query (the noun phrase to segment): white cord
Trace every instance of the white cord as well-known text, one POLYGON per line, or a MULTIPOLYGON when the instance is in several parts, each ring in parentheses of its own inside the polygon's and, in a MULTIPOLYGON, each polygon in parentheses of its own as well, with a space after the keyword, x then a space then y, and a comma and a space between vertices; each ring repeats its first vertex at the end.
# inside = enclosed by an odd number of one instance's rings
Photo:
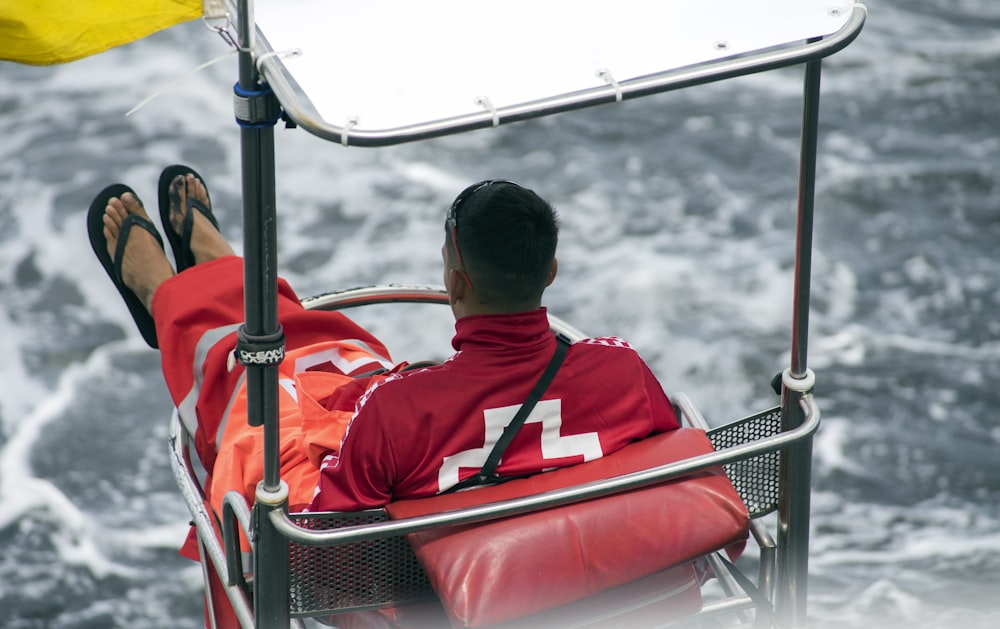
MULTIPOLYGON (((234 48, 232 48, 224 54, 200 65, 183 75, 171 81, 141 101, 134 107, 125 114, 126 117, 131 115, 154 99, 170 89, 175 85, 206 68, 228 58, 231 55, 239 51, 234 48)), ((257 58, 256 63, 258 74, 260 74, 260 65, 263 61, 272 56, 287 57, 296 57, 303 54, 302 50, 297 48, 281 51, 274 51, 265 53, 257 58)))
POLYGON ((300 56, 304 53, 300 48, 292 48, 281 51, 271 51, 258 56, 255 63, 258 74, 261 74, 261 68, 262 62, 271 57, 288 58, 292 58, 300 56))
POLYGON ((134 107, 125 114, 126 117, 131 115, 157 97, 171 88, 176 84, 185 79, 208 67, 228 58, 231 55, 237 52, 235 49, 231 49, 225 54, 202 64, 183 75, 173 80, 141 101, 134 107))

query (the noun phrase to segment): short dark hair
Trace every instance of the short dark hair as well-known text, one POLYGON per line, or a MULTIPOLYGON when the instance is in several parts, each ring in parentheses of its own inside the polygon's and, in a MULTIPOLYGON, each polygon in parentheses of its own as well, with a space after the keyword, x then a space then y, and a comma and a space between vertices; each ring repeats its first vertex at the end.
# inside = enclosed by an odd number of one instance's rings
MULTIPOLYGON (((472 283, 483 297, 499 305, 511 308, 538 302, 546 286, 554 259, 558 240, 558 216, 553 207, 531 190, 509 181, 487 180, 468 187, 456 199, 449 213, 449 224, 446 229, 454 229, 459 253, 472 283)), ((455 253, 449 232, 448 243, 453 257, 455 253)))

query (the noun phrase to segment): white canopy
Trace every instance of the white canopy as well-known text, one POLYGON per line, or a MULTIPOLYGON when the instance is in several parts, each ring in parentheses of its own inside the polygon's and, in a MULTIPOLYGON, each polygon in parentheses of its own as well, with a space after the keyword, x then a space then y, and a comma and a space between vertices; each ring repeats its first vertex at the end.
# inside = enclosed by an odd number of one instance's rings
POLYGON ((639 92, 660 77, 713 62, 803 46, 807 40, 827 37, 845 28, 854 13, 853 0, 617 0, 611 3, 594 0, 423 0, 256 0, 254 9, 258 35, 255 50, 258 57, 271 52, 261 69, 284 105, 303 126, 335 137, 344 129, 348 134, 429 135, 426 127, 486 126, 539 109, 566 109, 566 94, 574 101, 582 94, 607 102, 639 92))

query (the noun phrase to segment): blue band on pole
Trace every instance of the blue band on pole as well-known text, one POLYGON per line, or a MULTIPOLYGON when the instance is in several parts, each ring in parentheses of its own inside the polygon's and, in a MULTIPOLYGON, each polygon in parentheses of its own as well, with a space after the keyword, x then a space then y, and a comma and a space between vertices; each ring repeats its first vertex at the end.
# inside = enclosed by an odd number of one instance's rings
POLYGON ((238 82, 234 86, 234 104, 235 118, 238 125, 245 128, 262 128, 274 126, 281 117, 282 111, 280 104, 269 85, 265 84, 259 89, 253 90, 244 90, 238 82))

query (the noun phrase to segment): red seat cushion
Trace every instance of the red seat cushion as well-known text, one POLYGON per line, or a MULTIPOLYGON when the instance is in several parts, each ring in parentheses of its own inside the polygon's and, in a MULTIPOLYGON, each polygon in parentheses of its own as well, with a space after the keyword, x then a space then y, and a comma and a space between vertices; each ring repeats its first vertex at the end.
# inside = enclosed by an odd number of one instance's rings
MULTIPOLYGON (((750 520, 745 506, 721 469, 712 469, 659 485, 552 509, 474 525, 434 529, 409 535, 410 541, 445 609, 457 626, 478 627, 507 622, 567 604, 684 563, 715 550, 746 542, 750 520)), ((386 507, 391 517, 398 519, 519 497, 643 470, 713 451, 711 444, 701 429, 684 428, 645 439, 597 460, 485 488, 422 499, 395 502, 386 507)))
MULTIPOLYGON (((589 629, 620 629, 624 627, 655 627, 698 611, 702 603, 699 574, 692 563, 688 562, 566 605, 496 626, 495 629, 535 629, 539 627, 585 627, 589 629)), ((328 619, 329 623, 341 629, 441 629, 451 624, 439 600, 393 608, 351 613, 328 619)))

